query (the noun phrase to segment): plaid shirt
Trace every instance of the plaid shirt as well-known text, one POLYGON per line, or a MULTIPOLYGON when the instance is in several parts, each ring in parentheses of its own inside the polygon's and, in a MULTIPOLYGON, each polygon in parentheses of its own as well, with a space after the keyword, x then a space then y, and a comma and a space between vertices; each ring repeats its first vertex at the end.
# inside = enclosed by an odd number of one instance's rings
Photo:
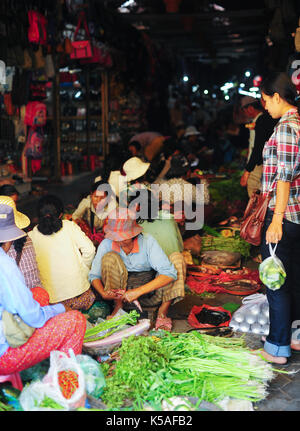
POLYGON ((272 136, 266 144, 263 151, 263 166, 262 189, 264 195, 271 190, 275 190, 269 204, 269 209, 274 210, 276 201, 276 184, 279 180, 291 183, 290 193, 288 203, 284 217, 288 220, 295 223, 300 224, 300 203, 298 199, 300 195, 300 153, 299 149, 300 139, 300 118, 296 108, 288 111, 280 120, 274 129, 272 136))
MULTIPOLYGON (((32 241, 28 236, 26 242, 23 248, 21 258, 19 264, 19 268, 24 277, 26 286, 30 289, 34 287, 43 287, 40 278, 39 271, 37 265, 35 252, 32 241)), ((17 253, 12 243, 12 245, 7 254, 16 261, 17 253)))

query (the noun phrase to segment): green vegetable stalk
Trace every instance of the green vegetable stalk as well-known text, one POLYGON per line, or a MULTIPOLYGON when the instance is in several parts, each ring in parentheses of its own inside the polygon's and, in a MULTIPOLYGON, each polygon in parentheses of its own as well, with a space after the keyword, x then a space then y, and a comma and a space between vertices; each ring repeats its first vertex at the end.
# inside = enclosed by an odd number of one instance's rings
POLYGON ((87 330, 84 338, 84 342, 89 342, 99 340, 107 337, 118 331, 122 327, 126 325, 135 325, 140 315, 134 310, 129 313, 127 313, 121 316, 116 316, 111 319, 105 321, 87 330), (104 331, 108 331, 106 330, 111 330, 104 335, 99 335, 104 331))

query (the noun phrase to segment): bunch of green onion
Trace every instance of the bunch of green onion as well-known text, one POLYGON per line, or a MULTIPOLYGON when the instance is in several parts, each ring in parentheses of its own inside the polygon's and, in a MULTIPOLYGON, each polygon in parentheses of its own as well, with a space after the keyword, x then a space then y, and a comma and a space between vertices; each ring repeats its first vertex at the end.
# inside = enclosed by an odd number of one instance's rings
POLYGON ((116 316, 111 319, 106 320, 97 325, 91 328, 86 330, 85 336, 84 338, 84 342, 90 342, 100 340, 105 338, 120 330, 123 326, 128 325, 135 325, 139 317, 138 312, 134 310, 129 313, 120 316, 116 316), (105 331, 109 331, 103 335, 101 334, 105 331))

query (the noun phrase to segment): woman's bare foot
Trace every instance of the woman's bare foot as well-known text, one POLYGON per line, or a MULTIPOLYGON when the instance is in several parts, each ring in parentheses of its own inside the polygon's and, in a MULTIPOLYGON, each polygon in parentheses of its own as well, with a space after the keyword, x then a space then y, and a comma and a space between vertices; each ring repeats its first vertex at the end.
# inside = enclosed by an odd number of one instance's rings
POLYGON ((300 351, 300 341, 292 341, 291 344, 291 348, 294 350, 300 351))
POLYGON ((285 365, 287 362, 287 358, 285 357, 277 357, 270 354, 263 350, 259 352, 261 356, 262 356, 269 362, 280 365, 285 365))

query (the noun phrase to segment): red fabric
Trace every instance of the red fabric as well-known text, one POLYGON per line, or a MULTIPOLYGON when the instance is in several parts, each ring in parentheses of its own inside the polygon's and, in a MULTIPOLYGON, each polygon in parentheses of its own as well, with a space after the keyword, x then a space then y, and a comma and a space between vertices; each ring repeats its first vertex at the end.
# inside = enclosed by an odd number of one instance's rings
POLYGON ((202 273, 200 277, 188 276, 186 282, 190 289, 196 293, 200 294, 204 292, 225 293, 229 291, 217 284, 220 283, 240 280, 245 279, 251 280, 256 283, 260 286, 261 282, 259 276, 259 271, 255 270, 244 269, 241 273, 237 274, 231 274, 224 272, 216 275, 206 274, 202 273))
MULTIPOLYGON (((71 347, 76 355, 82 352, 83 340, 86 328, 86 318, 78 311, 75 310, 60 314, 48 320, 42 328, 38 328, 24 345, 17 348, 9 348, 0 358, 0 375, 6 375, 21 371, 31 367, 42 361, 50 356, 50 352, 54 350, 58 350, 68 354, 71 347)), ((34 299, 39 302, 41 306, 49 305, 49 297, 46 291, 42 288, 36 287, 31 290, 33 294, 34 299)))

